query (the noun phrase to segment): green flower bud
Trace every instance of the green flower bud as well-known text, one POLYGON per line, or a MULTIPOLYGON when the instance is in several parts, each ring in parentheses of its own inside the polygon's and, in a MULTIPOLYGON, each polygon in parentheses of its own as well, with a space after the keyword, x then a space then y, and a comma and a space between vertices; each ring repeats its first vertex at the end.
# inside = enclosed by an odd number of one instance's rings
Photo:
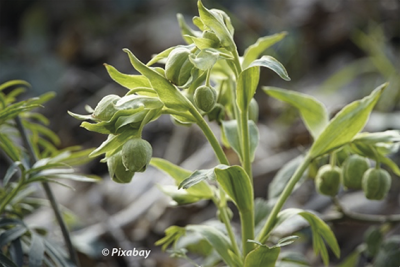
POLYGON ((211 111, 215 105, 217 97, 217 93, 216 92, 212 87, 206 86, 200 86, 195 90, 194 97, 194 101, 196 106, 201 110, 207 113, 211 111))
POLYGON ((346 160, 343 165, 343 184, 346 188, 353 189, 361 189, 362 179, 365 172, 366 171, 367 171, 369 167, 369 163, 367 159, 358 155, 350 155, 346 160))
POLYGON ((336 166, 332 167, 332 166, 328 164, 321 167, 318 172, 315 181, 318 192, 324 195, 333 196, 334 196, 338 193, 340 186, 341 174, 341 170, 340 168, 336 166))
POLYGON ((190 50, 181 47, 174 49, 169 55, 165 67, 165 74, 166 78, 174 84, 178 86, 182 86, 186 84, 189 80, 191 76, 191 72, 194 67, 193 63, 189 60, 190 50))
POLYGON ((120 150, 119 152, 107 159, 107 164, 109 171, 111 177, 114 182, 121 183, 127 183, 131 182, 135 172, 134 171, 130 171, 126 169, 122 162, 122 153, 120 150))
POLYGON ((122 162, 126 169, 127 170, 135 172, 144 172, 146 169, 151 159, 152 155, 152 148, 150 144, 145 140, 138 138, 130 139, 122 146, 122 162))
POLYGON ((98 119, 104 121, 109 121, 115 113, 117 111, 118 111, 115 107, 116 102, 120 99, 120 97, 116 95, 111 94, 104 97, 97 105, 92 115, 95 119, 98 119))
POLYGON ((249 109, 249 119, 254 121, 256 124, 258 121, 259 111, 259 107, 257 102, 253 97, 250 102, 249 109))
POLYGON ((362 188, 367 199, 374 200, 382 200, 387 194, 390 188, 391 184, 391 176, 386 170, 382 169, 370 168, 364 174, 362 180, 362 188))

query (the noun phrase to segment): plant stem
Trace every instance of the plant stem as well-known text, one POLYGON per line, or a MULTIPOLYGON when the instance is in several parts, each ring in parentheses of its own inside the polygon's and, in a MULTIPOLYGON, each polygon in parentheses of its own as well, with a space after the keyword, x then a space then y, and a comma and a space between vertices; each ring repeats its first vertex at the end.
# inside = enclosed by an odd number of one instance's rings
POLYGON ((242 161, 243 167, 252 182, 253 179, 252 174, 252 170, 250 156, 250 142, 249 135, 248 116, 248 112, 246 111, 244 112, 240 112, 240 117, 239 123, 241 139, 242 157, 242 161))
POLYGON ((242 244, 243 254, 245 258, 247 254, 254 249, 254 243, 250 242, 247 241, 250 240, 254 240, 254 206, 253 208, 248 210, 249 211, 244 211, 240 212, 240 216, 242 233, 242 244))
MULTIPOLYGON (((52 191, 48 183, 46 182, 42 182, 43 187, 46 195, 48 199, 55 214, 56 219, 59 225, 62 232, 63 237, 69 252, 70 259, 76 266, 80 266, 77 254, 74 248, 70 237, 69 232, 63 219, 56 200, 52 191)), ((23 141, 27 149, 31 159, 31 167, 38 159, 35 153, 21 120, 18 115, 15 119, 16 125, 21 135, 23 141)))
MULTIPOLYGON (((225 207, 220 207, 222 206, 218 203, 220 202, 217 198, 213 198, 213 201, 216 206, 220 212, 221 218, 227 230, 228 235, 232 244, 233 249, 235 254, 240 255, 240 251, 237 244, 234 233, 233 234, 233 229, 231 225, 230 220, 225 207)), ((225 194, 225 193, 220 187, 220 194, 225 194)))
POLYGON ((214 134, 207 123, 201 115, 193 105, 191 105, 189 110, 197 122, 197 124, 201 129, 209 142, 211 145, 218 159, 221 164, 229 165, 229 162, 222 148, 219 143, 214 134))
POLYGON ((299 166, 294 174, 287 184, 286 186, 268 217, 267 221, 257 238, 259 242, 264 243, 267 239, 269 235, 275 224, 277 216, 281 209, 293 190, 296 184, 300 179, 302 175, 309 165, 312 159, 307 155, 301 165, 299 166))

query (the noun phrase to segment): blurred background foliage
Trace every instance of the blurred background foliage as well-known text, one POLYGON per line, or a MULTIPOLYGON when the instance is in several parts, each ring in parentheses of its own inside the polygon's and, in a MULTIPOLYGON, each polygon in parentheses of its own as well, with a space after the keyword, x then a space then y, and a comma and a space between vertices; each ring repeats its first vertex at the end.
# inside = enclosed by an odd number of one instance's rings
MULTIPOLYGON (((0 83, 13 79, 24 79, 33 85, 28 95, 35 96, 52 90, 58 94, 42 111, 51 120, 51 127, 60 137, 63 146, 82 145, 89 147, 98 146, 104 137, 79 129, 79 122, 67 115, 67 109, 82 114, 85 104, 93 106, 106 94, 125 94, 125 90, 113 82, 106 73, 103 63, 109 63, 126 73, 133 73, 132 67, 121 48, 128 48, 146 63, 152 55, 174 45, 183 43, 175 13, 182 13, 188 23, 197 12, 196 0, 80 0, 62 1, 40 0, 0 0, 0 83)), ((371 92, 373 88, 386 81, 392 82, 366 129, 373 130, 399 129, 400 103, 400 2, 396 0, 248 0, 224 0, 218 1, 204 0, 205 7, 225 9, 236 28, 235 37, 240 54, 259 37, 284 31, 289 32, 285 39, 267 51, 285 65, 293 81, 285 83, 268 71, 263 69, 260 85, 276 86, 311 93, 324 102, 332 113, 344 105, 371 92)), ((183 208, 184 212, 164 206, 153 205, 152 211, 143 211, 133 220, 118 224, 119 233, 111 223, 118 218, 109 216, 122 211, 132 212, 130 202, 139 202, 144 192, 157 194, 152 185, 160 173, 152 172, 134 178, 132 187, 124 188, 110 183, 105 165, 96 160, 87 166, 87 172, 105 176, 103 185, 79 185, 76 192, 66 192, 61 188, 61 200, 76 214, 68 216, 72 229, 81 229, 81 236, 95 236, 93 246, 82 245, 81 250, 109 266, 175 266, 152 255, 145 265, 124 259, 102 259, 97 248, 121 243, 159 250, 153 247, 154 241, 161 237, 166 226, 173 224, 185 224, 203 220, 214 216, 214 212, 197 205, 183 208), (105 220, 107 227, 89 228, 98 234, 92 234, 83 227, 105 220), (121 200, 121 195, 130 194, 136 196, 121 200), (75 198, 86 203, 68 203, 75 198), (137 183, 145 177, 151 182, 137 183), (84 197, 75 196, 85 191, 84 197)), ((256 196, 266 197, 267 186, 279 166, 300 153, 297 147, 308 146, 310 139, 295 110, 258 93, 256 98, 260 106, 260 130, 267 140, 261 140, 261 148, 257 153, 254 171, 256 177, 256 196)), ((199 168, 211 163, 201 155, 196 157, 196 151, 203 151, 204 139, 196 129, 175 127, 169 118, 165 117, 146 127, 143 137, 153 144, 154 156, 168 158, 175 163, 186 162, 187 167, 199 168)), ((304 205, 318 210, 307 192, 316 192, 308 185, 290 205, 304 205)), ((357 239, 350 241, 345 239, 346 231, 341 231, 338 239, 349 254, 357 243, 357 239)), ((158 203, 159 197, 146 203, 158 203)), ((396 180, 394 187, 397 191, 400 183, 396 180)), ((359 229, 360 240, 364 229, 359 229)), ((88 264, 96 265, 87 257, 88 264)), ((236 160, 231 152, 230 161, 236 160)), ((390 213, 394 209, 385 209, 390 213)))

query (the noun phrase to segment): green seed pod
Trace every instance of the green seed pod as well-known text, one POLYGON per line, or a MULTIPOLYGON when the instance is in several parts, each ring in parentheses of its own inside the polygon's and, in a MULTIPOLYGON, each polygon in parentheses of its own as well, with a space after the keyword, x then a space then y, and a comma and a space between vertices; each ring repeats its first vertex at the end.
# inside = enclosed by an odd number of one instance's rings
POLYGON ((387 194, 390 188, 391 184, 391 176, 386 170, 382 169, 370 168, 364 174, 362 180, 362 188, 367 199, 374 200, 382 200, 387 194))
POLYGON ((178 86, 182 86, 186 84, 189 80, 191 76, 191 72, 194 67, 193 63, 189 60, 190 50, 180 47, 175 49, 169 54, 165 67, 165 74, 166 78, 174 84, 178 86))
POLYGON ((122 153, 120 150, 119 152, 107 159, 107 164, 109 171, 111 177, 114 182, 121 183, 127 183, 131 182, 135 172, 133 171, 126 170, 126 169, 122 162, 122 153))
POLYGON ((206 86, 200 86, 195 90, 194 97, 194 101, 196 106, 201 110, 207 113, 211 111, 214 107, 216 102, 217 97, 217 93, 216 92, 212 87, 206 86))
POLYGON ((256 123, 258 122, 259 112, 259 107, 257 102, 253 97, 250 102, 249 109, 249 119, 254 121, 256 123))
POLYGON ((340 168, 336 166, 332 167, 332 166, 328 164, 321 167, 318 172, 315 181, 318 192, 324 195, 333 196, 334 196, 338 193, 340 186, 341 174, 341 170, 340 168))
POLYGON ((362 185, 362 179, 364 174, 369 168, 369 164, 368 159, 365 158, 361 156, 354 154, 356 155, 352 155, 347 158, 343 165, 343 174, 342 179, 343 177, 343 184, 346 188, 353 189, 361 189, 362 185))
POLYGON ((115 107, 115 103, 121 98, 119 96, 111 94, 104 97, 97 105, 92 115, 95 119, 98 119, 104 121, 109 121, 117 110, 115 107))
POLYGON ((146 169, 151 159, 152 155, 152 148, 150 144, 145 140, 138 138, 130 139, 122 146, 122 162, 126 169, 127 170, 135 172, 144 172, 146 169))

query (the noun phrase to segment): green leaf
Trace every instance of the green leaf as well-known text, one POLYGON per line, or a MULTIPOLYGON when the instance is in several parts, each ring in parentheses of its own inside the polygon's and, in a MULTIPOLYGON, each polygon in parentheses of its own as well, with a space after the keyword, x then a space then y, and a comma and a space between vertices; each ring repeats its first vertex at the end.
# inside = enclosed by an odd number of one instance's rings
POLYGON ((299 209, 290 208, 292 209, 287 209, 280 212, 277 217, 276 227, 278 225, 287 219, 295 215, 299 215, 303 217, 310 225, 313 235, 313 241, 314 251, 316 254, 320 253, 325 265, 328 266, 329 262, 329 258, 327 250, 324 241, 327 243, 334 253, 336 257, 340 258, 340 249, 334 234, 326 223, 313 213, 299 209))
POLYGON ((351 267, 358 266, 358 262, 360 257, 360 252, 356 250, 355 250, 341 262, 338 266, 339 267, 351 267))
POLYGON ((128 138, 133 137, 137 134, 137 131, 129 131, 127 130, 117 135, 109 135, 109 136, 106 141, 102 143, 99 147, 89 154, 90 157, 95 157, 100 155, 104 153, 109 153, 113 154, 113 152, 117 150, 125 143, 128 138))
POLYGON ((151 60, 145 65, 150 66, 158 62, 167 58, 171 52, 173 50, 179 46, 175 46, 166 49, 158 54, 153 56, 151 60))
POLYGON ((134 68, 149 79, 153 89, 158 93, 160 100, 164 103, 166 107, 181 112, 189 111, 188 110, 191 104, 181 93, 178 89, 170 83, 167 79, 163 77, 158 73, 149 67, 145 65, 134 56, 128 49, 122 50, 127 53, 134 68))
POLYGON ((194 37, 201 36, 201 32, 197 31, 194 30, 189 27, 184 19, 183 15, 179 13, 178 12, 177 17, 178 21, 181 31, 182 36, 186 43, 190 44, 193 43, 192 39, 189 37, 193 36, 194 37))
POLYGON ((216 228, 212 226, 204 225, 189 225, 185 227, 187 231, 192 231, 198 233, 204 237, 216 251, 221 257, 227 265, 235 267, 243 266, 236 258, 232 257, 234 255, 232 247, 226 235, 225 235, 216 228))
POLYGON ((283 251, 285 252, 280 253, 280 259, 276 266, 277 267, 310 267, 310 265, 308 262, 306 256, 299 252, 287 251, 283 251))
POLYGON ((310 132, 314 139, 316 139, 326 126, 329 120, 327 111, 323 104, 311 96, 293 91, 272 87, 263 87, 264 92, 273 97, 277 99, 285 102, 290 104, 298 109, 305 124, 307 128, 310 132))
POLYGON ((279 240, 277 244, 276 243, 275 247, 281 247, 286 246, 293 243, 295 240, 299 238, 299 236, 293 235, 292 236, 288 236, 283 238, 279 240))
POLYGON ((0 133, 0 148, 14 161, 18 161, 20 157, 20 151, 19 147, 16 146, 15 142, 12 141, 7 134, 4 134, 0 133))
POLYGON ((264 67, 269 69, 273 71, 286 81, 290 81, 291 80, 286 70, 282 64, 277 60, 274 58, 270 56, 262 56, 261 58, 256 60, 251 63, 247 69, 255 66, 264 67))
POLYGON ((396 130, 388 130, 388 131, 372 133, 365 132, 361 133, 358 133, 352 140, 352 142, 360 142, 370 144, 383 143, 396 142, 400 142, 400 131, 396 130))
POLYGON ((253 210, 254 205, 253 198, 253 191, 250 179, 242 167, 238 166, 231 166, 221 165, 216 167, 214 171, 219 184, 229 196, 236 205, 241 212, 246 211, 253 210))
POLYGON ((355 101, 343 108, 329 123, 313 144, 309 152, 311 157, 315 158, 341 146, 351 141, 356 134, 362 130, 369 117, 370 114, 387 84, 384 84, 377 88, 368 96, 360 100, 355 101))
POLYGON ((14 162, 7 170, 7 171, 3 179, 3 186, 5 187, 8 183, 9 181, 13 176, 19 169, 19 167, 23 164, 20 162, 14 162))
POLYGON ((201 197, 190 194, 187 190, 180 190, 176 187, 178 186, 168 185, 158 185, 158 188, 165 194, 171 197, 178 205, 182 205, 189 204, 197 202, 203 198, 201 197))
POLYGON ((162 245, 162 250, 165 251, 165 250, 170 244, 175 243, 184 235, 186 231, 185 228, 176 226, 171 226, 165 230, 165 237, 159 240, 154 244, 158 246, 161 245, 162 245))
MULTIPOLYGON (((187 178, 191 176, 191 171, 182 168, 166 160, 159 158, 152 158, 149 164, 164 172, 170 176, 175 180, 177 185, 178 185, 187 178)), ((194 196, 204 198, 210 198, 213 196, 213 192, 208 184, 204 182, 201 182, 187 189, 188 193, 194 196)))
POLYGON ((198 3, 199 14, 202 22, 214 32, 221 41, 221 45, 227 48, 228 50, 233 51, 236 47, 231 33, 229 27, 224 20, 224 16, 219 13, 223 11, 210 10, 204 7, 201 1, 199 0, 198 3))
POLYGON ((9 87, 16 86, 21 86, 28 87, 28 88, 32 86, 27 82, 22 80, 12 80, 7 82, 6 82, 0 85, 0 92, 9 87))
POLYGON ((252 251, 246 256, 244 266, 247 267, 263 266, 264 267, 275 267, 276 262, 278 258, 280 251, 280 247, 268 248, 270 247, 264 246, 260 246, 258 247, 252 251))
POLYGON ((36 234, 32 234, 31 243, 31 245, 29 251, 29 267, 41 267, 43 263, 44 253, 45 249, 42 238, 36 234))
POLYGON ((205 71, 211 69, 218 59, 219 55, 219 53, 205 49, 200 51, 197 55, 191 54, 190 53, 189 59, 193 64, 196 68, 200 69, 205 71))
POLYGON ((117 69, 110 65, 106 64, 104 64, 105 67, 111 78, 116 82, 126 88, 131 90, 140 87, 151 87, 149 80, 144 76, 142 75, 132 75, 124 74, 118 71, 117 69))
MULTIPOLYGON (((185 179, 179 184, 179 188, 187 189, 203 181, 208 180, 215 180, 214 169, 215 168, 210 168, 212 169, 198 170, 197 170, 190 175, 190 176, 185 179)), ((219 164, 217 167, 220 166, 219 164)))
POLYGON ((250 67, 241 72, 238 79, 237 84, 237 96, 236 101, 239 108, 241 112, 247 112, 249 104, 255 93, 259 82, 260 71, 259 67, 255 66, 254 67, 250 67))
POLYGON ((27 228, 22 226, 17 226, 5 231, 0 234, 0 247, 2 247, 6 245, 12 241, 18 238, 23 235, 27 232, 27 228))
POLYGON ((244 51, 242 67, 244 69, 246 68, 255 60, 268 48, 283 39, 287 34, 287 32, 283 32, 276 34, 259 38, 255 44, 251 45, 244 51))
MULTIPOLYGON (((291 160, 282 167, 277 173, 270 184, 268 190, 268 199, 273 199, 279 197, 283 191, 286 186, 288 182, 294 174, 298 167, 303 161, 303 156, 299 156, 291 160)), ((298 186, 302 183, 298 182, 296 186, 298 186)))
POLYGON ((63 251, 60 247, 53 244, 49 241, 45 239, 42 239, 43 243, 44 242, 46 254, 49 255, 56 265, 57 266, 68 267, 72 265, 67 262, 67 257, 65 251, 63 251))
POLYGON ((4 254, 0 253, 0 263, 6 267, 19 267, 16 264, 7 257, 4 254))

